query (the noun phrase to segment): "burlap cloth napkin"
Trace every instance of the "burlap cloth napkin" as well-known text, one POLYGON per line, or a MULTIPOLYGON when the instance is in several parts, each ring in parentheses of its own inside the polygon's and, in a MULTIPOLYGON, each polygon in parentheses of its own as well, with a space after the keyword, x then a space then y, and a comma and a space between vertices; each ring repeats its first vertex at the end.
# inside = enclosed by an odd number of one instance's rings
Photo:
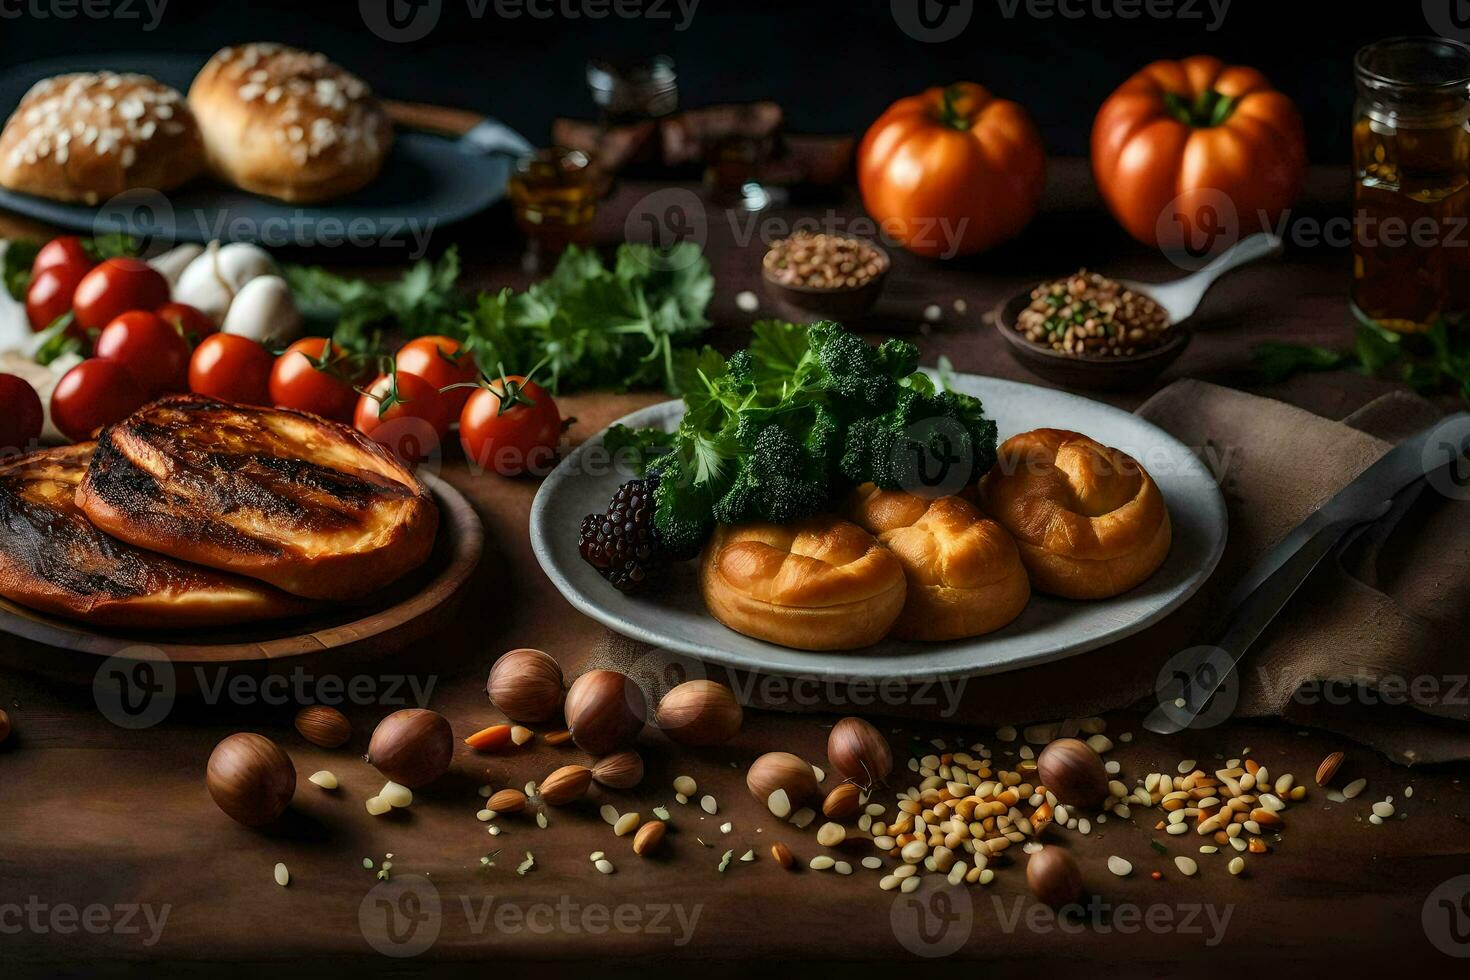
MULTIPOLYGON (((894 694, 897 678, 876 697, 872 683, 850 687, 823 681, 793 696, 793 687, 707 665, 609 633, 588 659, 656 680, 705 675, 732 682, 753 707, 792 711, 852 711, 974 724, 1042 722, 1126 707, 1153 708, 1159 671, 1173 654, 1209 639, 1198 635, 1212 608, 1256 559, 1400 439, 1434 422, 1439 413, 1428 402, 1406 393, 1382 397, 1342 421, 1329 420, 1279 402, 1187 379, 1160 391, 1137 412, 1195 449, 1217 474, 1229 510, 1229 541, 1218 570, 1196 596, 1164 621, 1133 637, 1057 663, 971 679, 959 686, 912 685, 913 699, 894 694)), ((1277 718, 1340 732, 1405 764, 1470 759, 1470 670, 1466 639, 1470 631, 1470 504, 1427 488, 1406 498, 1396 512, 1324 562, 1249 653, 1239 677, 1234 715, 1277 718)))

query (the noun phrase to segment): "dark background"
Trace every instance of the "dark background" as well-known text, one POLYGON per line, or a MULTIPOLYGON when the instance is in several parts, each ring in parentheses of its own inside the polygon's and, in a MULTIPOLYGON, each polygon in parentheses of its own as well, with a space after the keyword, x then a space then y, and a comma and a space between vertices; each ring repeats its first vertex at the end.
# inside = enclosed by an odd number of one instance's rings
MULTIPOLYGON (((1372 5, 1281 0, 1233 0, 1216 30, 1207 0, 1173 0, 1176 11, 1190 5, 1197 17, 1117 19, 1092 14, 1095 5, 1114 10, 1114 0, 1063 0, 1077 16, 1034 17, 1024 0, 972 0, 970 23, 956 39, 941 44, 916 41, 898 26, 888 0, 806 3, 771 0, 700 0, 685 30, 675 0, 624 0, 659 5, 664 17, 573 19, 558 11, 583 9, 581 0, 501 0, 502 4, 532 3, 553 16, 501 16, 478 0, 442 0, 439 23, 424 39, 409 43, 388 42, 368 31, 357 0, 165 1, 160 24, 150 31, 144 0, 0 0, 0 67, 13 76, 0 94, 13 102, 17 69, 36 59, 75 55, 87 61, 111 50, 197 52, 201 59, 227 43, 275 39, 322 51, 365 77, 382 95, 472 108, 504 119, 536 142, 546 142, 552 117, 593 115, 582 69, 589 58, 669 53, 677 60, 683 105, 768 98, 783 103, 793 132, 859 133, 890 101, 928 86, 965 78, 980 82, 1031 110, 1052 154, 1085 155, 1091 119, 1104 97, 1135 69, 1152 59, 1203 53, 1258 67, 1302 108, 1314 162, 1344 162, 1353 96, 1352 55, 1364 43, 1390 35, 1431 33, 1420 0, 1391 0, 1372 5), (98 4, 133 17, 58 16, 77 3, 98 4)), ((367 0, 378 4, 434 0, 367 0)))

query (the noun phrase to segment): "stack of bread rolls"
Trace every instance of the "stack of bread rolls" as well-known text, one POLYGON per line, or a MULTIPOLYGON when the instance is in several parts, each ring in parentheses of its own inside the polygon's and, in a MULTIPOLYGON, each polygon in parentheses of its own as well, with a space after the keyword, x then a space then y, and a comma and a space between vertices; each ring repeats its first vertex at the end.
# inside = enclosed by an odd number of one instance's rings
POLYGON ((1143 467, 1126 454, 1073 431, 1042 429, 1013 436, 999 448, 997 465, 979 482, 977 503, 958 495, 928 499, 899 490, 882 490, 870 484, 855 488, 839 515, 821 515, 786 525, 759 523, 717 528, 701 557, 700 586, 708 609, 719 622, 746 635, 796 649, 845 650, 865 648, 888 636, 906 640, 941 641, 982 635, 1003 628, 1021 614, 1033 590, 1069 599, 1094 600, 1118 595, 1142 583, 1165 561, 1172 537, 1169 516, 1159 489, 1143 467))
POLYGON ((145 75, 104 72, 68 74, 41 80, 28 92, 0 132, 0 187, 50 199, 94 205, 127 191, 146 189, 169 193, 205 171, 221 181, 247 191, 292 202, 315 203, 350 193, 374 181, 393 142, 392 128, 385 111, 362 80, 320 55, 277 44, 259 43, 227 47, 214 54, 193 81, 187 100, 177 91, 145 75))

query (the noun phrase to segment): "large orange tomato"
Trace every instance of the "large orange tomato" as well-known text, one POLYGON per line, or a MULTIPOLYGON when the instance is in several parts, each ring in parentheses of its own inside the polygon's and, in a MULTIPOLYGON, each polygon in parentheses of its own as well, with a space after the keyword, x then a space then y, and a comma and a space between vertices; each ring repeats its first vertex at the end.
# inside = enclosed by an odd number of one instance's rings
POLYGON ((885 233, 913 252, 928 257, 947 257, 982 251, 1019 233, 1034 215, 1044 183, 1045 159, 1040 136, 1024 109, 1017 103, 997 98, 977 83, 959 83, 895 101, 869 128, 859 148, 858 175, 864 205, 885 233))
POLYGON ((1214 57, 1198 56, 1178 61, 1158 61, 1146 66, 1117 89, 1100 108, 1092 133, 1092 166, 1101 194, 1115 217, 1134 238, 1146 244, 1207 250, 1274 223, 1299 193, 1306 161, 1304 134, 1300 117, 1291 99, 1273 89, 1258 70, 1226 65, 1214 57))

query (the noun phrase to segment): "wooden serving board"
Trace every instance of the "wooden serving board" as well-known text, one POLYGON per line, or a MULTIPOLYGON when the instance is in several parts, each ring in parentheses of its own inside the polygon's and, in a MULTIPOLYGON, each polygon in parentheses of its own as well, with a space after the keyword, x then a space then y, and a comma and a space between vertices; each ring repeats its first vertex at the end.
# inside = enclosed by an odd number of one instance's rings
POLYGON ((376 595, 355 603, 326 606, 317 615, 239 627, 181 631, 103 630, 39 613, 0 598, 0 630, 11 636, 0 639, 0 664, 69 681, 91 683, 100 665, 110 657, 141 661, 168 661, 178 668, 194 665, 272 670, 306 664, 314 670, 385 655, 435 631, 451 617, 482 555, 485 530, 473 508, 457 490, 438 477, 421 475, 440 509, 440 525, 434 549, 425 565, 376 595))

